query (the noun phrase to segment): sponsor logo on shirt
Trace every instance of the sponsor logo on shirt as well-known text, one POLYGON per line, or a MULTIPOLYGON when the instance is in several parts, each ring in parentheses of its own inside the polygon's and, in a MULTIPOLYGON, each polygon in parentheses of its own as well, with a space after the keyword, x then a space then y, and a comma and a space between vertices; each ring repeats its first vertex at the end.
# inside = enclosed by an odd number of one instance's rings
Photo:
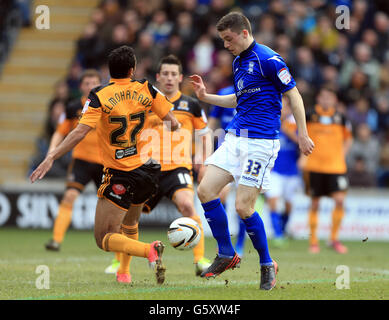
POLYGON ((282 68, 278 73, 277 75, 281 82, 286 85, 290 82, 292 78, 290 73, 289 72, 286 68, 282 68))
POLYGON ((239 96, 245 93, 254 93, 262 90, 259 88, 253 88, 251 89, 246 89, 239 91, 238 91, 236 95, 239 96))
POLYGON ((242 90, 244 86, 244 81, 242 77, 238 82, 237 84, 237 88, 240 90, 242 90))
POLYGON ((114 184, 112 187, 112 189, 116 195, 121 195, 125 193, 126 192, 126 188, 121 184, 114 184))
POLYGON ((255 182, 257 183, 258 181, 259 183, 259 179, 257 178, 250 177, 246 176, 242 176, 243 179, 255 182))

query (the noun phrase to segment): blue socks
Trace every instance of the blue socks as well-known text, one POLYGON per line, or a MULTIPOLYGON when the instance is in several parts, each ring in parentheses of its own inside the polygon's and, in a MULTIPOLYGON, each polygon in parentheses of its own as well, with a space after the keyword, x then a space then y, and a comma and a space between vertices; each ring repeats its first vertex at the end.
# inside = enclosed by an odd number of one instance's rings
POLYGON ((236 245, 235 244, 236 251, 240 257, 242 257, 244 252, 244 248, 246 235, 246 226, 243 220, 237 215, 239 222, 239 229, 238 231, 236 245))
POLYGON ((246 226, 246 229, 255 249, 258 251, 260 263, 262 265, 272 265, 273 262, 270 256, 268 246, 266 234, 263 222, 259 214, 255 211, 250 217, 246 219, 242 219, 246 226))
MULTIPOLYGON (((212 233, 218 244, 218 255, 221 257, 233 257, 235 253, 231 240, 228 224, 227 215, 219 198, 205 203, 203 203, 202 206, 205 212, 204 215, 211 229, 212 233)), ((257 211, 253 215, 246 219, 240 219, 243 223, 255 249, 258 251, 260 263, 262 265, 272 265, 273 263, 269 253, 266 234, 263 222, 257 211)), ((243 232, 240 231, 244 230, 241 226, 239 231, 245 236, 243 232)), ((244 237, 241 236, 240 239, 244 241, 244 237)))
POLYGON ((218 244, 218 255, 221 257, 232 257, 236 254, 233 246, 231 240, 228 224, 227 215, 222 204, 221 203, 220 199, 216 199, 202 204, 202 206, 205 212, 204 214, 207 221, 211 229, 212 233, 218 244))
POLYGON ((285 213, 283 214, 282 214, 281 218, 282 230, 283 234, 285 234, 286 228, 286 226, 288 222, 289 218, 289 214, 285 213))
POLYGON ((276 212, 275 213, 274 211, 270 213, 270 216, 274 232, 274 236, 275 238, 279 238, 283 237, 283 225, 282 216, 276 212))

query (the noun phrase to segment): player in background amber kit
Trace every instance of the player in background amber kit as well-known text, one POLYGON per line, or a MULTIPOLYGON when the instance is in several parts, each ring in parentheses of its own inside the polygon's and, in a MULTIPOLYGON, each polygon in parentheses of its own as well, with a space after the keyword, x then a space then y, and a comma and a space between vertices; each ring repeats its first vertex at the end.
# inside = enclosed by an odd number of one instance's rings
POLYGON ((304 168, 306 189, 312 201, 309 213, 309 226, 310 230, 309 249, 310 253, 319 253, 320 249, 317 234, 319 201, 322 196, 329 196, 335 201, 335 207, 332 213, 332 223, 330 237, 328 245, 337 252, 343 254, 347 252, 347 249, 338 239, 339 230, 344 216, 344 201, 348 184, 346 176, 347 169, 345 159, 348 151, 352 143, 351 125, 344 115, 336 111, 337 95, 331 88, 324 87, 320 89, 317 98, 317 103, 312 111, 307 113, 307 126, 308 132, 316 146, 311 155, 306 158, 304 168))
MULTIPOLYGON (((86 136, 74 149, 72 153, 72 160, 69 166, 68 171, 66 185, 66 190, 62 198, 54 225, 52 238, 49 242, 45 244, 45 249, 53 251, 59 251, 67 230, 71 222, 73 206, 75 201, 90 181, 94 182, 97 189, 100 185, 101 181, 103 167, 101 163, 98 141, 96 130, 92 129, 86 136)), ((101 77, 97 70, 90 69, 83 72, 80 81, 80 89, 82 97, 71 101, 67 104, 64 114, 61 115, 59 123, 56 130, 51 139, 48 153, 54 150, 77 125, 84 105, 91 90, 101 84, 101 77)))
POLYGON ((103 181, 98 191, 98 200, 96 209, 94 234, 97 246, 106 251, 114 252, 146 258, 154 269, 158 284, 163 283, 165 279, 165 268, 162 263, 162 255, 164 246, 161 241, 146 243, 138 241, 138 223, 143 204, 157 189, 157 175, 160 170, 160 165, 151 159, 142 156, 142 143, 138 138, 144 128, 144 124, 150 110, 154 112, 163 120, 169 122, 172 130, 179 130, 180 124, 170 110, 173 106, 161 93, 145 80, 138 81, 132 79, 135 71, 136 61, 133 49, 128 46, 122 46, 112 51, 108 58, 108 65, 112 79, 108 85, 98 87, 92 90, 85 104, 82 117, 78 125, 65 139, 61 144, 47 155, 45 159, 30 176, 31 182, 42 179, 52 166, 53 162, 78 144, 92 129, 96 128, 100 146, 102 162, 104 166, 104 174, 103 181), (118 226, 121 226, 122 233, 117 232, 118 226))

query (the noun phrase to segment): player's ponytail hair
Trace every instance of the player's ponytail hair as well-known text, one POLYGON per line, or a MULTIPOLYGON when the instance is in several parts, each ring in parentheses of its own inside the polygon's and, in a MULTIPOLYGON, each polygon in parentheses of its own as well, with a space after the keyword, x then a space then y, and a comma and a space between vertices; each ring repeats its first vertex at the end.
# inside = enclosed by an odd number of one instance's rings
POLYGON ((251 35, 252 35, 252 31, 250 22, 246 16, 239 12, 230 12, 219 20, 216 26, 218 32, 220 32, 224 31, 228 29, 236 33, 241 33, 245 28, 249 33, 251 35))

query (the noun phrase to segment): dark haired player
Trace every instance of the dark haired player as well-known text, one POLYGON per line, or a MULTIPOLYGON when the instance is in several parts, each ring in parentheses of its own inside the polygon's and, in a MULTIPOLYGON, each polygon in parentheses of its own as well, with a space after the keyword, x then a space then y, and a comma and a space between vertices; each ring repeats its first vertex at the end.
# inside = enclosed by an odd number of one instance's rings
POLYGON ((231 242, 227 216, 219 198, 220 191, 229 183, 234 180, 238 183, 235 205, 236 209, 246 226, 246 230, 259 256, 261 272, 260 289, 271 290, 276 284, 277 263, 270 257, 263 221, 254 208, 259 194, 269 188, 269 176, 280 147, 279 139, 281 104, 282 93, 287 95, 291 102, 291 108, 297 124, 299 148, 306 156, 312 152, 314 145, 307 133, 303 101, 297 89, 296 84, 281 56, 266 46, 256 43, 253 37, 249 20, 239 12, 232 12, 221 18, 216 27, 226 49, 236 56, 232 64, 235 93, 222 96, 207 93, 205 86, 200 76, 196 75, 191 76, 193 86, 198 98, 207 103, 229 108, 236 108, 237 112, 228 127, 224 142, 206 162, 207 168, 198 188, 198 195, 204 209, 206 219, 218 244, 219 251, 212 265, 201 276, 208 278, 216 276, 228 269, 235 268, 239 264, 240 259, 231 242))
MULTIPOLYGON (((47 155, 45 159, 30 176, 31 182, 42 179, 51 167, 54 161, 77 145, 94 127, 97 131, 104 170, 103 181, 98 191, 98 199, 95 218, 95 237, 98 247, 106 251, 114 252, 147 258, 150 264, 154 268, 158 283, 163 283, 165 278, 165 268, 162 263, 162 255, 164 246, 161 241, 155 241, 150 244, 133 239, 132 235, 138 231, 130 226, 136 226, 144 203, 156 190, 157 186, 156 178, 160 170, 160 165, 151 159, 147 160, 141 156, 142 143, 138 138, 144 128, 144 124, 150 110, 154 112, 163 120, 169 122, 172 130, 176 130, 181 126, 170 110, 173 106, 167 99, 146 80, 138 81, 132 79, 135 70, 136 60, 133 49, 128 46, 123 46, 114 50, 109 54, 108 63, 110 74, 112 78, 108 85, 98 87, 92 90, 85 104, 82 117, 78 125, 65 139, 61 144, 47 155), (122 233, 118 232, 117 227, 121 225, 122 233)), ((132 281, 130 275, 128 281, 132 281)))

